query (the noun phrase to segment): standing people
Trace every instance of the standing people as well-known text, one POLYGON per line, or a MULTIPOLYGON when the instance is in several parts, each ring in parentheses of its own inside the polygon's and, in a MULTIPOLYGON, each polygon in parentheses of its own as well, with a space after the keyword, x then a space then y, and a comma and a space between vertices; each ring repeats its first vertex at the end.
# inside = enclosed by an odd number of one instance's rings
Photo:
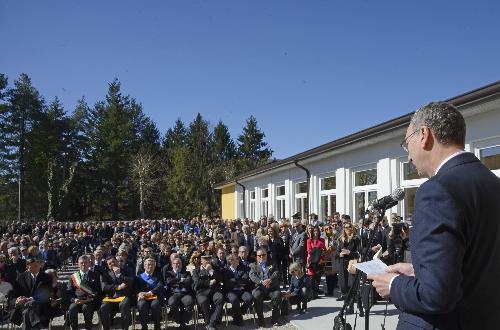
POLYGON ((297 262, 304 265, 306 256, 306 234, 301 223, 299 219, 293 219, 292 225, 294 231, 291 242, 290 247, 290 257, 292 260, 292 262, 297 262))
POLYGON ((312 230, 312 236, 307 239, 307 274, 312 280, 313 298, 317 298, 320 293, 319 288, 320 281, 322 272, 321 265, 322 260, 323 262, 323 256, 322 256, 325 251, 325 246, 324 239, 320 237, 321 234, 318 226, 314 226, 312 230))
POLYGON ((360 241, 359 237, 355 235, 354 229, 351 223, 345 221, 343 228, 343 232, 339 238, 338 247, 335 256, 339 261, 339 270, 338 279, 341 292, 341 296, 336 300, 339 301, 344 300, 346 295, 350 288, 353 282, 354 276, 349 274, 348 269, 349 260, 358 259, 359 257, 358 248, 359 250, 360 241))

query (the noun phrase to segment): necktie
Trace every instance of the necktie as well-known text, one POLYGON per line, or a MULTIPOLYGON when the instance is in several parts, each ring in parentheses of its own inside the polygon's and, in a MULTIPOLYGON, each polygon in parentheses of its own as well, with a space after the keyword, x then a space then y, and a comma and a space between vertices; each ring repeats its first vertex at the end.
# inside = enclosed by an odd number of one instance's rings
POLYGON ((177 272, 177 279, 180 279, 181 277, 181 276, 180 272, 177 272))

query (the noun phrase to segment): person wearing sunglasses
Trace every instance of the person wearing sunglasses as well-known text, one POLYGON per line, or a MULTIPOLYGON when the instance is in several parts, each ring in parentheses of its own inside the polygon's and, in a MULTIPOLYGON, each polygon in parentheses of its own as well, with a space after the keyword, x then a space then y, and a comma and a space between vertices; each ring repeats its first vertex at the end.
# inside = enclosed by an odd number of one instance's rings
POLYGON ((282 298, 280 288, 280 273, 278 267, 274 267, 269 263, 267 261, 267 250, 264 248, 259 248, 256 253, 257 262, 251 264, 249 273, 250 279, 255 286, 255 288, 252 293, 254 300, 255 308, 258 319, 258 326, 264 326, 263 307, 263 300, 267 299, 271 299, 272 303, 272 309, 271 326, 280 326, 280 309, 282 298))

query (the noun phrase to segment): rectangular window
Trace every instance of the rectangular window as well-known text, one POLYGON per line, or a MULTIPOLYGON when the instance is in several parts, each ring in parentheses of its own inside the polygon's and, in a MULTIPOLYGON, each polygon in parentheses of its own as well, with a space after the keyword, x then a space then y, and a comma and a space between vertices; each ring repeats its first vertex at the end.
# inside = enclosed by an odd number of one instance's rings
POLYGON ((336 195, 329 195, 329 202, 330 208, 328 216, 332 216, 336 211, 337 213, 336 204, 336 195))
POLYGON ((296 194, 303 193, 307 193, 307 182, 299 182, 301 183, 297 183, 295 189, 296 187, 296 194))
POLYGON ((411 180, 418 179, 420 178, 417 172, 417 170, 413 163, 408 162, 404 162, 406 163, 403 163, 403 180, 411 180))
POLYGON ((321 181, 321 190, 331 190, 336 189, 336 177, 334 176, 330 176, 332 177, 323 178, 321 181))
POLYGON ((256 220, 255 217, 255 201, 253 200, 251 200, 249 204, 249 218, 252 220, 256 220))
POLYGON ((480 150, 480 159, 483 164, 491 170, 499 170, 500 168, 500 146, 495 146, 493 147, 485 148, 480 150))
POLYGON ((307 218, 306 213, 307 215, 307 198, 303 197, 304 198, 296 198, 296 213, 299 213, 302 219, 306 219, 307 218))
POLYGON ((250 199, 253 200, 255 199, 255 191, 251 191, 250 194, 250 199))
POLYGON ((377 170, 375 169, 372 169, 368 170, 356 172, 355 173, 355 186, 361 186, 372 185, 377 184, 377 170))
POLYGON ((405 193, 404 202, 404 218, 405 220, 409 218, 411 216, 413 216, 415 207, 415 195, 418 188, 416 187, 409 187, 411 188, 406 188, 404 189, 405 193))
POLYGON ((352 219, 355 220, 358 218, 360 218, 360 215, 364 214, 364 213, 366 209, 365 199, 366 193, 364 192, 358 192, 360 193, 355 193, 354 204, 355 202, 355 213, 356 219, 352 219))
POLYGON ((269 192, 267 188, 266 189, 262 189, 262 198, 267 198, 269 196, 269 192))
POLYGON ((283 185, 284 186, 280 186, 276 187, 276 196, 284 196, 285 194, 285 186, 283 185))
POLYGON ((268 212, 269 202, 267 200, 263 200, 265 201, 262 201, 262 216, 268 216, 269 213, 268 212))
POLYGON ((321 212, 323 213, 321 213, 323 217, 327 217, 329 215, 328 208, 328 195, 323 195, 325 196, 321 196, 321 212))
POLYGON ((277 215, 278 219, 282 219, 285 218, 285 200, 283 199, 279 199, 281 200, 277 200, 277 215))
POLYGON ((377 192, 375 191, 363 191, 361 192, 356 192, 354 195, 354 202, 355 220, 357 220, 361 219, 364 215, 367 208, 373 201, 377 199, 377 192))
POLYGON ((321 198, 320 202, 321 214, 322 218, 325 218, 329 216, 333 215, 334 212, 336 212, 336 195, 332 194, 330 195, 322 195, 321 198))

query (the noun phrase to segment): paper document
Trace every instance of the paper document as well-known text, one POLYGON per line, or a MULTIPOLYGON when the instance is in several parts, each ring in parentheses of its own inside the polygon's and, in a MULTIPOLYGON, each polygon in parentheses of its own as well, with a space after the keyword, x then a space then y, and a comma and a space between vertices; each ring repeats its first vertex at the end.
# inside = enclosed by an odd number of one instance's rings
POLYGON ((387 268, 387 265, 383 263, 380 259, 375 259, 366 262, 354 264, 354 268, 355 267, 368 275, 373 274, 380 274, 385 273, 385 269, 387 268))

